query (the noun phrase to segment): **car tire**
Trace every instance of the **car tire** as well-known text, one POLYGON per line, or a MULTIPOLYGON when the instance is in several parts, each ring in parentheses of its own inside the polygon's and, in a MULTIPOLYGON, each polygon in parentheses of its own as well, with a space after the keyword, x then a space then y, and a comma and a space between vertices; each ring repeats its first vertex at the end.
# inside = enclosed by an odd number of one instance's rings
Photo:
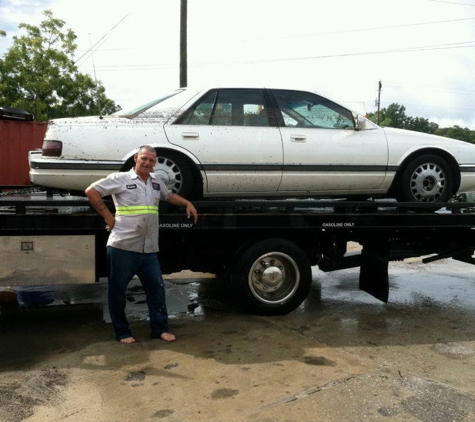
POLYGON ((310 289, 312 280, 311 266, 304 252, 295 243, 282 239, 270 239, 257 242, 242 252, 236 259, 231 268, 230 280, 232 289, 241 300, 241 304, 250 312, 263 315, 281 315, 289 313, 298 307, 306 298, 310 289))
MULTIPOLYGON (((157 155, 157 161, 154 167, 154 173, 159 177, 160 177, 170 191, 190 200, 195 198, 191 198, 194 188, 193 173, 186 160, 176 153, 171 151, 163 151, 156 149, 157 155)), ((124 168, 124 172, 129 170, 135 165, 132 159, 124 168)))
POLYGON ((400 180, 399 190, 400 194, 398 200, 402 202, 428 203, 441 202, 448 202, 454 193, 454 177, 451 169, 449 165, 444 159, 439 156, 431 154, 419 156, 407 165, 400 180))

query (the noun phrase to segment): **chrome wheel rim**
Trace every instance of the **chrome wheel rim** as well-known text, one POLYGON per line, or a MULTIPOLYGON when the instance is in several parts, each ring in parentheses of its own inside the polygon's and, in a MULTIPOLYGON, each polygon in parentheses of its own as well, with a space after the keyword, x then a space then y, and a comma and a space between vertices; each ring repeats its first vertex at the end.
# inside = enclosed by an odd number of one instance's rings
POLYGON ((179 167, 175 163, 175 162, 168 158, 157 157, 157 162, 154 168, 154 172, 157 176, 161 178, 169 190, 175 193, 179 192, 181 188, 183 183, 183 179, 181 171, 179 167))
POLYGON ((251 267, 248 279, 250 289, 255 298, 264 303, 269 304, 283 304, 296 293, 300 280, 300 273, 297 264, 289 255, 279 252, 270 252, 258 258, 251 267))
POLYGON ((438 165, 434 163, 425 163, 416 168, 412 175, 410 182, 410 189, 413 196, 418 202, 436 202, 444 194, 446 185, 446 176, 443 169, 438 165))

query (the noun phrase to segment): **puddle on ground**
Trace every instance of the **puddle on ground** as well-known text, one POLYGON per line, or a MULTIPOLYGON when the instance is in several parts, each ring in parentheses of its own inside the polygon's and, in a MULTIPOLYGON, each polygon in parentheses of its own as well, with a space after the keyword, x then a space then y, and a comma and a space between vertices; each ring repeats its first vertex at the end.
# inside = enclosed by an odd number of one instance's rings
MULTIPOLYGON (((437 314, 439 319, 443 319, 455 329, 458 325, 456 315, 463 314, 475 318, 475 289, 473 283, 475 276, 475 266, 448 260, 439 263, 425 264, 391 263, 389 271, 390 294, 388 305, 359 290, 359 274, 357 268, 325 273, 314 267, 312 288, 308 297, 295 311, 288 315, 288 319, 297 318, 301 319, 301 330, 307 334, 318 329, 320 320, 327 318, 334 320, 336 330, 347 334, 359 329, 365 331, 378 330, 390 333, 398 332, 408 323, 407 318, 412 315, 415 324, 417 320, 437 314)), ((185 318, 198 318, 220 314, 239 312, 239 307, 225 281, 207 273, 182 272, 164 276, 169 315, 170 319, 185 318)), ((6 308, 25 307, 73 305, 78 304, 97 304, 102 310, 104 321, 110 322, 107 301, 107 279, 103 278, 98 283, 86 285, 30 286, 0 289, 0 316, 6 308)), ((138 279, 132 279, 127 292, 127 314, 130 320, 149 320, 145 293, 138 279)))
MULTIPOLYGON (((107 280, 105 278, 94 284, 82 285, 28 286, 0 289, 0 314, 8 308, 23 307, 23 308, 94 304, 102 308, 104 321, 110 323, 107 300, 107 280)), ((207 311, 230 311, 232 307, 227 301, 224 283, 212 276, 200 276, 194 277, 187 274, 187 278, 173 277, 165 278, 166 295, 169 318, 198 317, 204 316, 207 311)), ((130 320, 149 320, 148 311, 145 292, 139 280, 135 277, 130 283, 126 294, 127 302, 127 315, 130 320)))

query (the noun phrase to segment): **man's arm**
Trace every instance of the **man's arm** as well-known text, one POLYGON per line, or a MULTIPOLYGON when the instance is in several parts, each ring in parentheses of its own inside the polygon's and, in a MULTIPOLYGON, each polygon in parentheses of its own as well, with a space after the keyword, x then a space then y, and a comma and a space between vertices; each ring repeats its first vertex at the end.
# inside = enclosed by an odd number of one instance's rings
POLYGON ((188 218, 192 215, 193 215, 195 225, 198 219, 198 213, 192 203, 179 195, 174 193, 172 193, 172 195, 168 201, 170 204, 185 207, 188 218))
POLYGON ((107 207, 104 203, 101 195, 93 186, 89 186, 85 191, 86 196, 87 196, 89 201, 94 209, 103 217, 106 223, 106 228, 109 232, 115 226, 115 218, 107 207))

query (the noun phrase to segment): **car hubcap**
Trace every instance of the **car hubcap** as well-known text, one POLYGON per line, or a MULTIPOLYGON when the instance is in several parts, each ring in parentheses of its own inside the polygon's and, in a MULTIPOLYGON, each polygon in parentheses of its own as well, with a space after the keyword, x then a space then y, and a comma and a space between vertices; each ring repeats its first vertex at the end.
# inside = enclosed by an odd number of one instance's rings
POLYGON ((435 202, 443 195, 446 183, 446 178, 443 170, 437 165, 433 163, 427 163, 418 167, 414 172, 411 178, 411 183, 410 187, 413 197, 419 202, 435 202))
POLYGON ((297 264, 291 257, 283 253, 277 252, 273 252, 264 255, 255 261, 251 268, 249 275, 249 286, 253 295, 260 301, 269 304, 280 304, 285 302, 294 294, 298 287, 300 280, 300 275, 297 264))
POLYGON ((182 185, 182 175, 179 167, 171 160, 167 158, 163 158, 157 157, 157 162, 154 168, 154 172, 157 176, 161 178, 169 190, 175 193, 179 192, 182 185))

